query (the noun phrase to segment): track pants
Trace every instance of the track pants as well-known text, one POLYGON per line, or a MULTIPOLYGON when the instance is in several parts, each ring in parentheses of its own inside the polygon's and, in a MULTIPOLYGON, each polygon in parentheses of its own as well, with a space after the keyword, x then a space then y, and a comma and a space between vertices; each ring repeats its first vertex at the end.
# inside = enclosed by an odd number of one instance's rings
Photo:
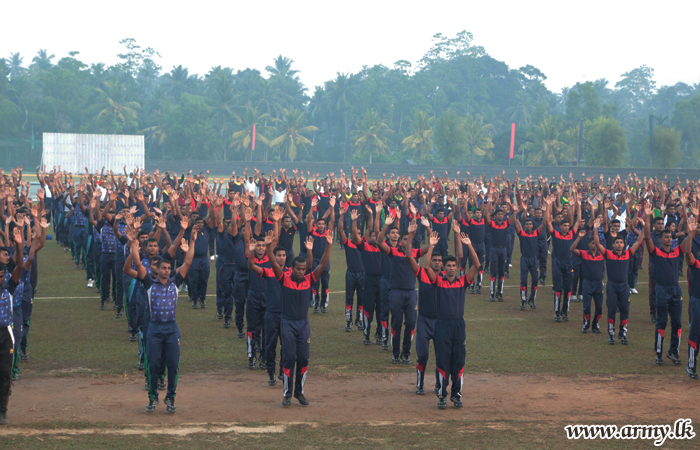
POLYGON ((284 377, 284 397, 291 397, 292 393, 297 394, 303 394, 310 352, 310 329, 308 319, 298 320, 290 320, 282 318, 280 323, 281 343, 281 364, 284 377))
POLYGON ((554 291, 554 306, 555 312, 565 313, 568 314, 569 306, 569 302, 571 294, 571 287, 573 276, 573 267, 570 259, 566 260, 552 258, 552 276, 554 291))
MULTIPOLYGON (((323 307, 327 308, 329 301, 329 276, 330 270, 328 266, 326 266, 319 279, 312 284, 312 295, 314 308, 323 307)), ((317 267, 321 260, 313 260, 313 270, 317 267)))
POLYGON ((190 281, 189 290, 189 294, 193 301, 205 301, 210 273, 210 262, 208 257, 206 255, 194 257, 188 273, 190 281))
POLYGON ((146 375, 149 382, 149 400, 154 400, 158 399, 158 392, 157 387, 160 374, 163 373, 164 366, 167 366, 168 377, 166 398, 175 398, 179 370, 180 352, 180 333, 176 322, 164 323, 151 322, 148 327, 146 349, 146 366, 145 364, 146 375))
POLYGON ((72 239, 76 267, 80 264, 86 265, 87 241, 88 236, 87 231, 85 226, 73 226, 72 239))
MULTIPOLYGON (((224 313, 224 318, 228 320, 232 319, 235 294, 234 296, 234 281, 236 273, 235 266, 230 264, 227 264, 222 262, 219 271, 219 287, 222 301, 221 310, 217 304, 217 310, 224 313)), ((217 262, 221 259, 220 257, 217 262)))
POLYGON ((548 247, 548 243, 546 239, 542 239, 538 241, 537 257, 539 266, 539 277, 546 280, 547 274, 548 247))
POLYGON ((580 292, 583 297, 583 326, 586 330, 590 328, 594 329, 597 327, 599 320, 602 315, 603 291, 603 285, 602 280, 589 280, 582 278, 582 288, 580 292), (591 303, 592 299, 595 305, 595 313, 591 322, 591 303))
POLYGON ((264 319, 266 310, 266 292, 254 291, 250 290, 247 297, 246 314, 247 329, 248 355, 249 358, 258 356, 264 357, 265 353, 264 319))
POLYGON ((276 359, 276 349, 278 340, 281 340, 280 328, 281 324, 281 313, 266 311, 264 319, 265 339, 266 345, 265 350, 266 362, 266 366, 268 373, 273 374, 275 373, 276 359))
POLYGON ((628 284, 630 288, 636 288, 641 261, 642 253, 642 246, 640 246, 635 253, 631 254, 630 257, 628 277, 628 284))
POLYGON ((390 305, 390 297, 391 291, 390 284, 390 280, 382 277, 380 281, 380 306, 379 310, 380 314, 380 322, 382 327, 381 332, 381 338, 387 340, 389 337, 389 327, 390 305))
POLYGON ((411 345, 414 333, 416 322, 417 295, 415 290, 396 289, 392 289, 390 293, 391 325, 391 339, 393 355, 397 358, 401 355, 407 358, 410 356, 411 345), (402 321, 404 326, 404 331, 403 348, 401 345, 401 337, 402 321))
POLYGON ((677 354, 680 340, 681 332, 682 298, 682 292, 679 285, 671 286, 665 286, 657 284, 655 289, 657 318, 655 330, 655 352, 660 355, 663 350, 663 343, 667 322, 670 316, 671 324, 671 333, 669 352, 677 354))
POLYGON ((657 310, 656 309, 656 285, 655 274, 651 260, 649 257, 648 273, 649 279, 649 302, 650 314, 656 314, 657 310))
POLYGON ((700 342, 700 298, 691 295, 689 302, 689 332, 688 355, 688 367, 697 371, 698 345, 700 342))
MULTIPOLYGON (((365 275, 364 280, 363 316, 363 324, 364 328, 363 332, 366 339, 369 339, 370 335, 370 330, 373 317, 375 310, 379 311, 380 303, 380 287, 381 277, 377 276, 365 275)), ((378 323, 377 328, 378 332, 382 327, 378 323)))
POLYGON ((249 275, 247 271, 243 272, 239 272, 237 271, 234 276, 234 292, 233 290, 235 309, 235 322, 238 329, 242 330, 244 324, 245 308, 247 301, 247 297, 249 285, 249 275))
POLYGON ((629 316, 630 304, 630 293, 628 284, 624 283, 616 283, 608 281, 606 288, 606 294, 608 314, 608 334, 614 337, 615 331, 615 322, 616 312, 619 308, 620 316, 620 324, 619 337, 626 336, 629 316))
POLYGON ((345 311, 346 321, 351 322, 352 320, 352 312, 353 302, 355 291, 357 294, 357 310, 356 317, 358 318, 363 315, 365 274, 362 272, 354 272, 346 271, 345 282, 345 311))
MULTIPOLYGON (((429 318, 423 315, 419 314, 417 319, 416 332, 416 348, 417 362, 416 366, 417 372, 417 389, 424 389, 424 384, 425 370, 429 359, 430 345, 430 341, 433 340, 434 353, 437 354, 435 335, 435 324, 437 319, 429 318)), ((436 380, 435 387, 440 388, 438 372, 436 368, 436 380)))
POLYGON ((573 254, 572 259, 573 271, 572 296, 580 295, 584 294, 583 288, 583 284, 584 280, 581 273, 582 261, 583 260, 579 257, 573 254))
POLYGON ((447 398, 447 389, 451 379, 451 397, 461 398, 461 391, 466 353, 465 341, 466 341, 465 323, 463 319, 444 320, 438 319, 435 325, 435 337, 436 361, 440 387, 438 397, 443 398, 447 398))
POLYGON ((12 368, 14 353, 14 338, 11 326, 8 326, 0 328, 0 413, 4 413, 7 412, 12 379, 12 368))
POLYGON ((19 368, 18 366, 20 358, 19 356, 20 344, 23 334, 23 320, 22 307, 21 302, 17 304, 13 304, 13 321, 12 326, 13 344, 12 373, 19 373, 19 368))
POLYGON ((521 299, 522 303, 528 300, 527 294, 528 280, 528 276, 529 274, 532 281, 532 289, 529 298, 531 300, 535 300, 538 287, 538 262, 537 258, 528 258, 521 256, 520 261, 520 279, 521 299))
MULTIPOLYGON (((475 244, 473 247, 480 265, 477 276, 475 281, 477 286, 481 286, 482 284, 483 273, 485 261, 485 243, 475 244)), ((471 255, 468 251, 465 255, 469 255, 469 269, 475 264, 471 259, 471 255)))

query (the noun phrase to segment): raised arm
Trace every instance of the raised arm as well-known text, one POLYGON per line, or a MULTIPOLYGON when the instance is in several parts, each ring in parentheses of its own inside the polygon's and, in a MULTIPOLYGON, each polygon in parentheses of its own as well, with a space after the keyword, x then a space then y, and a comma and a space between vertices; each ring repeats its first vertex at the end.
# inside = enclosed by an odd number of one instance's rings
MULTIPOLYGON (((313 272, 313 278, 317 280, 321 278, 320 277, 328 263, 330 258, 330 253, 333 241, 332 233, 331 230, 327 230, 326 234, 327 244, 325 251, 319 263, 319 264, 313 272)), ((307 255, 311 252, 307 251, 307 255)))
POLYGON ((189 244, 183 241, 181 244, 181 248, 186 252, 186 256, 183 265, 178 268, 177 271, 183 278, 186 276, 189 269, 191 265, 193 259, 194 253, 195 242, 197 238, 197 233, 192 233, 191 238, 189 244))

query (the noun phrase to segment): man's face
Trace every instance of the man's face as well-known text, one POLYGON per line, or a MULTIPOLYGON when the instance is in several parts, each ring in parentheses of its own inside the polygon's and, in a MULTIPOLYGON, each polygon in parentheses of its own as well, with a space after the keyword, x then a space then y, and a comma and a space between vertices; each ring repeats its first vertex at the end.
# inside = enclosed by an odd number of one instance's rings
POLYGON ((616 252, 621 252, 624 250, 625 246, 624 240, 620 239, 616 239, 613 243, 613 248, 614 248, 616 252))
POLYGON ((398 241, 399 237, 399 233, 397 229, 393 229, 389 231, 389 240, 393 243, 395 244, 398 241))
POLYGON ((324 232, 326 228, 326 224, 324 220, 320 219, 316 221, 316 228, 319 233, 320 233, 324 232))
POLYGON ((542 220, 543 215, 543 211, 538 209, 536 209, 534 214, 536 219, 538 220, 542 220))
POLYGON ((533 225, 532 221, 526 221, 524 225, 524 228, 527 233, 531 233, 533 229, 533 225))
POLYGON ((569 231, 570 225, 568 222, 562 222, 564 223, 560 223, 560 229, 562 230, 562 234, 566 235, 569 231))
POLYGON ((444 212, 445 211, 439 211, 437 214, 438 221, 439 220, 443 220, 445 215, 444 212))
POLYGON ((290 217, 289 216, 285 216, 282 222, 283 227, 286 229, 292 228, 291 227, 292 222, 290 217))
POLYGON ((676 214, 675 213, 675 207, 673 206, 668 206, 667 209, 667 214, 670 215, 676 214))
POLYGON ((261 259, 264 255, 266 250, 266 246, 264 242, 265 241, 256 241, 255 250, 256 256, 261 259))
POLYGON ((282 250, 279 250, 279 251, 275 253, 275 259, 277 263, 280 267, 284 267, 285 266, 286 258, 286 251, 282 250))
POLYGON ((562 214, 559 213, 555 215, 555 220, 554 218, 555 223, 561 224, 562 218, 563 217, 562 214))
POLYGON ((299 281, 303 279, 306 273, 306 262, 297 262, 294 266, 292 271, 295 279, 299 281))
POLYGON ((372 194, 372 200, 376 201, 380 199, 379 198, 380 196, 378 191, 374 191, 372 194))
POLYGON ((615 223, 611 225, 611 231, 615 233, 618 233, 620 229, 620 223, 615 223))
POLYGON ((368 240, 371 245, 376 246, 377 244, 377 238, 378 236, 376 232, 372 231, 373 232, 370 232, 369 238, 368 240))
POLYGON ((482 211, 479 209, 478 208, 475 212, 475 216, 476 220, 480 220, 482 217, 482 211))
POLYGON ((597 249, 597 247, 593 239, 591 239, 588 241, 588 245, 590 252, 595 253, 595 252, 597 249))
POLYGON ((503 221, 504 213, 503 211, 498 211, 495 216, 497 222, 501 222, 503 221))
POLYGON ((197 219, 195 223, 195 225, 196 231, 197 231, 201 232, 203 228, 204 222, 203 220, 199 219, 197 219))
POLYGON ((158 277, 161 278, 168 278, 170 275, 171 270, 171 266, 169 262, 163 262, 157 269, 158 277))
POLYGON ((664 227, 663 220, 658 220, 654 222, 654 227, 657 232, 659 232, 663 231, 664 227))
POLYGON ((660 240, 662 244, 662 245, 671 247, 672 241, 672 237, 671 233, 664 233, 660 235, 660 240))
POLYGON ((150 270, 152 274, 156 274, 158 270, 157 265, 155 262, 151 262, 149 265, 149 270, 150 270))
POLYGON ((143 234, 139 236, 138 237, 139 245, 142 246, 143 246, 144 242, 148 239, 149 236, 147 234, 143 234))
POLYGON ((10 257, 9 259, 9 254, 6 250, 2 250, 1 252, 0 250, 0 263, 7 264, 9 263, 10 257))
POLYGON ((157 255, 159 247, 157 242, 149 242, 146 249, 147 253, 150 257, 157 255))
POLYGON ((438 254, 439 255, 433 255, 431 258, 430 264, 430 268, 437 274, 438 273, 442 270, 442 256, 438 254))
POLYGON ((444 269, 445 273, 448 277, 452 277, 455 276, 457 269, 457 265, 455 261, 449 261, 445 264, 444 269))

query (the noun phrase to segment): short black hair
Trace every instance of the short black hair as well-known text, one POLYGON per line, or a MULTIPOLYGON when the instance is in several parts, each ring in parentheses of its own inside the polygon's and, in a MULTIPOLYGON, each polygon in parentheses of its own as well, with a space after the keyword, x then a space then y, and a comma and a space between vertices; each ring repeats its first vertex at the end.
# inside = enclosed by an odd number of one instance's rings
POLYGON ((609 222, 610 225, 619 224, 621 223, 619 219, 615 219, 609 222))
POLYGON ((138 236, 137 234, 137 238, 139 238, 144 235, 150 235, 150 233, 145 231, 139 231, 138 236))
POLYGON ((619 240, 622 240, 624 244, 624 238, 621 236, 619 235, 614 238, 613 243, 619 240))
POLYGON ((163 259, 158 256, 155 256, 149 259, 149 264, 155 264, 158 266, 160 262, 163 259))
POLYGON ((300 256, 296 256, 292 261, 292 267, 296 267, 297 264, 306 264, 306 259, 300 256))
POLYGON ((655 223, 659 221, 662 221, 663 223, 664 218, 660 217, 655 217, 657 218, 654 218, 653 222, 655 223))
POLYGON ((273 249, 273 255, 277 255, 278 252, 283 251, 284 251, 286 255, 286 249, 284 247, 278 246, 273 249))
POLYGON ((152 237, 150 238, 149 238, 145 241, 146 245, 148 245, 153 242, 156 242, 154 243, 158 244, 158 240, 152 237))
POLYGON ((661 231, 660 236, 664 236, 662 235, 666 234, 672 235, 672 232, 668 229, 663 229, 665 230, 661 231))
POLYGON ((443 258, 443 264, 445 264, 449 262, 455 262, 456 264, 456 257, 450 255, 443 258))
POLYGON ((157 267, 160 268, 164 263, 171 264, 171 261, 163 258, 159 260, 157 264, 157 267))

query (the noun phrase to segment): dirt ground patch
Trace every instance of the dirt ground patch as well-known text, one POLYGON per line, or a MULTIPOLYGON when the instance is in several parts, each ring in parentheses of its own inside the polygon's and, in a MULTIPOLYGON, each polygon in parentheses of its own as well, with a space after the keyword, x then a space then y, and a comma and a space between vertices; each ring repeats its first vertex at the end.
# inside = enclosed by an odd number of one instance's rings
MULTIPOLYGON (((689 390, 697 391, 698 384, 687 378, 680 368, 668 367, 668 371, 678 371, 678 377, 671 382, 667 376, 646 375, 596 376, 465 374, 463 389, 465 408, 438 411, 436 397, 432 392, 422 396, 415 395, 415 376, 404 373, 393 375, 347 375, 340 377, 309 374, 304 392, 312 404, 303 408, 294 399, 291 407, 283 409, 281 383, 274 387, 267 386, 266 373, 257 370, 234 375, 224 373, 183 375, 179 378, 176 415, 166 414, 162 401, 155 413, 146 413, 147 396, 143 386, 143 377, 124 376, 82 377, 45 377, 25 379, 15 383, 9 407, 9 416, 14 426, 30 426, 52 422, 189 425, 250 422, 267 423, 329 422, 354 423, 436 422, 442 420, 497 421, 505 420, 550 421, 577 423, 623 422, 628 423, 668 423, 678 418, 700 419, 700 403, 687 401, 689 390)), ((432 385, 432 377, 427 377, 426 385, 432 385)))

